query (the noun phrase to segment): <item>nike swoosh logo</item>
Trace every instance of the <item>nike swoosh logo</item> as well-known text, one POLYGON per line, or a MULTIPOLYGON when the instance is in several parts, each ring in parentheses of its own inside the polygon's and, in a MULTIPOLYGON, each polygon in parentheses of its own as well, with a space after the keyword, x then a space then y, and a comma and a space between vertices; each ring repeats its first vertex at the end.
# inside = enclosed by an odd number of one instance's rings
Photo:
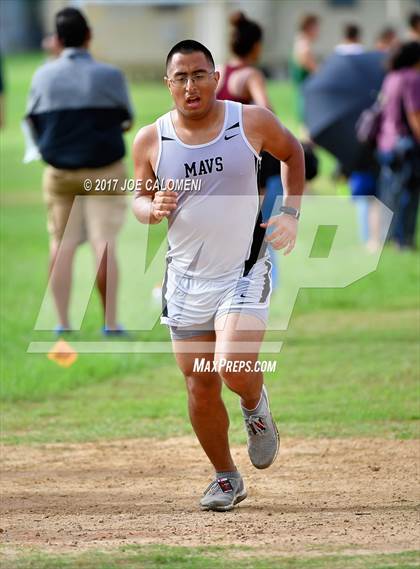
POLYGON ((240 297, 242 298, 246 298, 246 294, 241 294, 240 297))
POLYGON ((228 140, 236 136, 238 136, 239 133, 235 134, 231 136, 226 136, 225 134, 225 140, 228 140))

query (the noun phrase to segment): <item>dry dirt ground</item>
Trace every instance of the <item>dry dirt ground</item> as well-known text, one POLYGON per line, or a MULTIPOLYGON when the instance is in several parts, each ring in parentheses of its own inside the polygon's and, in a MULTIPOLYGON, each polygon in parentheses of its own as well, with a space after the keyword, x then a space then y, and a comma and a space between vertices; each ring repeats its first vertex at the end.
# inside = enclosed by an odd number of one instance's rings
POLYGON ((161 441, 144 439, 80 444, 46 444, 34 446, 3 446, 2 454, 1 538, 5 544, 4 552, 11 554, 29 546, 55 552, 92 548, 107 549, 125 544, 212 545, 232 544, 264 547, 266 554, 313 555, 324 553, 396 552, 417 549, 419 544, 419 441, 396 441, 380 439, 284 439, 278 460, 267 472, 252 469, 244 448, 234 448, 234 455, 246 481, 249 497, 234 511, 226 513, 201 512, 197 506, 198 499, 210 479, 211 472, 196 441, 187 437, 161 441))

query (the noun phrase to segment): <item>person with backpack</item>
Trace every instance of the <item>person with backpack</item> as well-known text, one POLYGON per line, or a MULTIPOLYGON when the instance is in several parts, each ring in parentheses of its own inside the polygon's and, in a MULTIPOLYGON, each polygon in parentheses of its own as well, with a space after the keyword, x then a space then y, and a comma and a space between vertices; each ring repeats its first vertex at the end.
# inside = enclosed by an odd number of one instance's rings
POLYGON ((381 93, 381 113, 377 143, 377 155, 381 167, 380 178, 380 197, 383 202, 394 214, 387 238, 394 242, 401 249, 416 249, 415 239, 420 189, 420 42, 414 41, 400 45, 391 55, 389 63, 389 71, 384 81, 381 93))

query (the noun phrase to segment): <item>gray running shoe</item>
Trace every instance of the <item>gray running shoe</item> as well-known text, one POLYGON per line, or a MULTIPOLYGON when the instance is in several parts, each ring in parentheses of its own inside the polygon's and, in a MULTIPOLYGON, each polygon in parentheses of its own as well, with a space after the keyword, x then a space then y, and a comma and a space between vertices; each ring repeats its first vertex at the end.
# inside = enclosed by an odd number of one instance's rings
POLYGON ((235 505, 244 500, 247 496, 247 494, 242 477, 238 478, 216 478, 206 489, 203 496, 200 501, 200 504, 203 510, 226 511, 233 509, 235 505))
POLYGON ((280 444, 279 434, 277 428, 270 411, 267 391, 263 384, 262 397, 262 401, 256 414, 248 415, 243 411, 245 423, 248 433, 248 451, 251 462, 256 468, 261 469, 267 468, 273 463, 277 456, 280 444))

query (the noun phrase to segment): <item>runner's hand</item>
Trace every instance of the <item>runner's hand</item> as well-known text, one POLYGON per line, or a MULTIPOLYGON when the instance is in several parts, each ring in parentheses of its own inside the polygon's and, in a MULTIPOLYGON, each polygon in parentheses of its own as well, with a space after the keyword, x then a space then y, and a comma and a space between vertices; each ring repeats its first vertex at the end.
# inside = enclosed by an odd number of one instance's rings
POLYGON ((281 214, 272 217, 265 223, 261 223, 260 226, 264 228, 272 227, 274 229, 268 234, 266 234, 265 240, 270 243, 275 250, 285 249, 284 255, 288 255, 293 250, 296 241, 298 220, 287 214, 281 214))
POLYGON ((156 219, 160 221, 165 217, 169 217, 170 215, 177 207, 178 195, 176 192, 169 190, 158 190, 154 195, 152 203, 151 212, 156 219))

